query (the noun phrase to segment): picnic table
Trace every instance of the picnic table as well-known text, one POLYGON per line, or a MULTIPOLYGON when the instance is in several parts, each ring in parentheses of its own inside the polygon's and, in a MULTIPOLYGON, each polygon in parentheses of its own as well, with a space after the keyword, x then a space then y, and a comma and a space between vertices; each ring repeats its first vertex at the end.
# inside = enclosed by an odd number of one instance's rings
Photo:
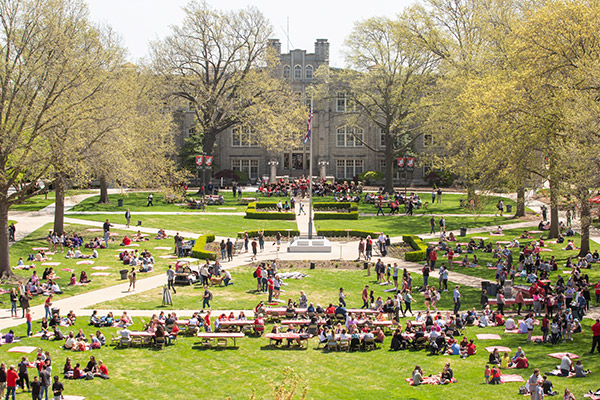
MULTIPOLYGON (((267 308, 265 312, 269 316, 279 316, 286 315, 287 309, 286 307, 270 307, 272 308, 267 308)), ((307 308, 295 308, 294 310, 295 314, 307 314, 307 308)))
POLYGON ((269 339, 269 345, 273 347, 273 341, 293 340, 306 341, 306 345, 308 348, 308 340, 310 337, 309 335, 290 332, 284 333, 268 333, 264 336, 269 339))
POLYGON ((360 309, 350 308, 346 310, 348 314, 364 313, 365 314, 379 314, 380 312, 380 311, 372 309, 360 309))
POLYGON ((250 327, 254 325, 254 320, 224 320, 219 322, 219 329, 232 332, 241 331, 246 327, 250 327))
POLYGON ((245 337, 244 333, 228 332, 199 332, 196 336, 202 340, 202 344, 207 346, 212 344, 215 338, 217 341, 217 347, 220 343, 224 343, 224 347, 227 347, 228 343, 228 339, 232 339, 235 347, 237 347, 236 343, 236 339, 245 337))
MULTIPOLYGON (((532 306, 533 304, 533 299, 529 298, 525 298, 527 299, 523 299, 523 304, 528 306, 532 306)), ((516 300, 514 299, 505 299, 505 306, 508 306, 516 304, 516 300)), ((497 305, 497 299, 493 298, 495 299, 488 299, 488 304, 493 305, 497 305)))
POLYGON ((131 331, 130 333, 131 343, 134 344, 139 344, 140 346, 149 345, 152 343, 152 339, 155 335, 146 331, 131 331))

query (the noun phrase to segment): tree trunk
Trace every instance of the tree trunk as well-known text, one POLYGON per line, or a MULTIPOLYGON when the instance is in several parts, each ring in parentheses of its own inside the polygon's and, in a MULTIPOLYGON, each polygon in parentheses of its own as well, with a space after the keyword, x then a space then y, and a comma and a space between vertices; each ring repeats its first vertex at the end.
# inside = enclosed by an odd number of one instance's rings
POLYGON ((110 201, 108 195, 108 187, 106 178, 103 174, 100 178, 100 198, 98 202, 98 203, 102 203, 105 204, 110 203, 110 201))
POLYGON ((525 215, 525 189, 524 185, 521 185, 517 190, 516 215, 515 213, 516 218, 517 217, 524 217, 525 215))
POLYGON ((55 190, 55 203, 54 226, 54 230, 58 235, 62 235, 64 230, 64 205, 65 195, 64 182, 64 178, 60 173, 54 182, 55 190))
POLYGON ((581 203, 581 216, 580 220, 581 228, 581 241, 579 257, 585 257, 590 249, 590 237, 591 211, 588 197, 589 193, 587 189, 583 189, 580 193, 579 199, 581 203))
POLYGON ((559 190, 558 185, 551 175, 550 182, 550 216, 551 222, 549 234, 548 239, 558 238, 559 232, 559 190))
POLYGON ((388 133, 385 136, 385 151, 384 155, 385 159, 385 167, 384 176, 385 180, 384 191, 390 194, 394 192, 394 187, 393 178, 395 169, 394 150, 394 137, 388 133))
MULTIPOLYGON (((8 209, 9 207, 7 201, 1 201, 0 204, 0 277, 4 279, 10 277, 12 273, 10 265, 9 246, 8 227, 8 209)), ((8 193, 5 193, 4 199, 8 193)))

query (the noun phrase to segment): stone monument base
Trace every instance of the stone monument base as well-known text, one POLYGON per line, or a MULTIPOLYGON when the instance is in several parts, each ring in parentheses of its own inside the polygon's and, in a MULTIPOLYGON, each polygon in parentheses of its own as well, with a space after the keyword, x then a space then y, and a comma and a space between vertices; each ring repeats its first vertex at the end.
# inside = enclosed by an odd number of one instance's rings
POLYGON ((300 236, 292 239, 292 241, 288 247, 288 252, 295 253, 312 253, 310 252, 329 253, 332 249, 331 244, 328 239, 322 236, 314 236, 310 239, 306 236, 300 236))

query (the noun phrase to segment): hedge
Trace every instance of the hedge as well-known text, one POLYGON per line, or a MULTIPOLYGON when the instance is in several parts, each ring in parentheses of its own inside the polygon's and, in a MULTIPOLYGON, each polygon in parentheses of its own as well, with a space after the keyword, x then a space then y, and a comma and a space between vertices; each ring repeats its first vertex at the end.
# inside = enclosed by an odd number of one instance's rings
POLYGON ((202 259, 217 260, 217 253, 211 251, 205 250, 206 244, 215 241, 215 235, 211 234, 209 235, 202 235, 196 240, 191 252, 191 256, 194 258, 202 259))
POLYGON ((414 261, 416 262, 421 261, 425 261, 426 257, 426 251, 428 246, 417 236, 411 235, 404 235, 403 238, 404 242, 409 244, 413 249, 414 251, 405 253, 405 261, 414 261))
POLYGON ((347 220, 355 220, 359 218, 358 210, 358 206, 356 203, 346 202, 319 202, 313 203, 314 215, 314 220, 334 219, 347 220), (335 212, 318 212, 319 209, 336 209, 341 211, 335 212))
MULTIPOLYGON (((264 236, 276 236, 276 235, 279 231, 284 237, 288 235, 288 231, 286 230, 264 230, 264 236)), ((251 230, 247 231, 249 238, 253 238, 258 236, 258 230, 251 230)), ((299 230, 295 229, 293 229, 289 231, 289 235, 292 236, 299 236, 300 234, 299 230)), ((237 233, 237 237, 239 238, 243 238, 245 232, 242 231, 237 233)))
POLYGON ((246 218, 251 219, 258 219, 281 220, 295 220, 296 216, 294 212, 272 212, 274 211, 265 212, 257 211, 257 209, 265 208, 269 208, 274 206, 278 203, 264 203, 250 202, 246 210, 246 218))
POLYGON ((372 239, 377 238, 381 232, 366 231, 358 230, 351 230, 348 232, 342 229, 330 229, 326 230, 318 230, 318 236, 339 237, 348 237, 346 236, 355 237, 360 237, 365 238, 370 235, 372 239))
POLYGON ((358 211, 354 211, 350 212, 314 212, 314 220, 336 219, 339 220, 356 220, 360 217, 358 211))

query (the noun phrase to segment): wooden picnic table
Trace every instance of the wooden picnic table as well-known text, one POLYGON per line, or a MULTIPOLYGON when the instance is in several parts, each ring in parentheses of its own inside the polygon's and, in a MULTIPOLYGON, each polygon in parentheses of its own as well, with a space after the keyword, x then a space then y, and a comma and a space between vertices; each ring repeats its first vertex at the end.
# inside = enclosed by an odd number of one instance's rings
POLYGON ((346 309, 347 313, 350 314, 362 313, 367 314, 379 314, 380 312, 380 311, 372 309, 361 309, 349 308, 351 309, 346 309))
MULTIPOLYGON (((311 321, 312 320, 304 319, 294 319, 290 320, 282 320, 281 323, 283 325, 310 325, 311 321)), ((318 325, 325 325, 327 321, 321 320, 319 320, 315 322, 318 325)))
POLYGON ((228 339, 232 339, 234 343, 234 347, 237 347, 236 342, 236 338, 243 338, 246 336, 242 333, 228 332, 197 332, 197 337, 203 340, 203 344, 207 344, 212 343, 212 339, 225 339, 225 346, 227 346, 228 339))
MULTIPOLYGON (((523 299, 523 304, 528 306, 532 306, 533 304, 533 299, 529 298, 525 299, 523 299)), ((505 299, 505 306, 508 306, 516 304, 516 300, 514 299, 505 299)), ((493 305, 497 305, 497 299, 488 299, 488 304, 493 305)))
MULTIPOLYGON (((265 312, 266 312, 267 315, 277 316, 286 315, 287 309, 286 307, 270 307, 272 308, 267 308, 265 312)), ((295 314, 306 314, 307 312, 307 308, 295 308, 294 310, 295 314)))
POLYGON ((145 331, 131 331, 130 333, 130 337, 133 345, 134 344, 139 344, 140 346, 149 345, 152 343, 152 339, 155 335, 149 332, 145 331))
POLYGON ((271 346, 273 345, 273 341, 292 340, 306 341, 308 348, 308 340, 310 336, 305 334, 301 334, 290 332, 284 333, 268 333, 264 336, 269 339, 269 345, 271 346))
POLYGON ((224 321, 219 321, 219 328, 228 331, 236 332, 234 331, 240 331, 245 327, 253 326, 255 321, 251 320, 222 320, 224 321))

